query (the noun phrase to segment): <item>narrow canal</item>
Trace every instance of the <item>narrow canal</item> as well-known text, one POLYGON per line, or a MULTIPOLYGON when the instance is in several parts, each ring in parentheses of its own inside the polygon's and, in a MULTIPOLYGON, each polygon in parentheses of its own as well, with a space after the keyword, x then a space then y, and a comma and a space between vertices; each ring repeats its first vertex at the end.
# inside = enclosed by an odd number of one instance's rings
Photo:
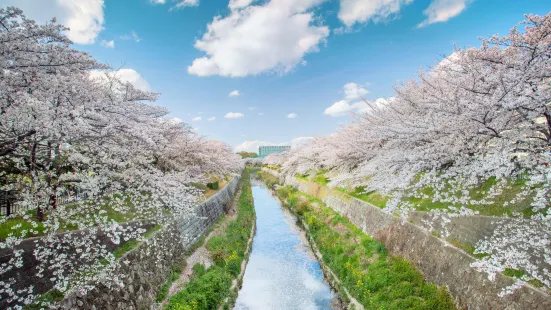
POLYGON ((335 295, 324 280, 322 271, 319 264, 311 252, 304 234, 295 223, 295 219, 279 202, 262 183, 253 180, 253 194, 257 220, 257 230, 253 242, 253 247, 243 280, 243 285, 239 293, 234 309, 242 310, 247 309, 333 309, 332 305, 335 295))

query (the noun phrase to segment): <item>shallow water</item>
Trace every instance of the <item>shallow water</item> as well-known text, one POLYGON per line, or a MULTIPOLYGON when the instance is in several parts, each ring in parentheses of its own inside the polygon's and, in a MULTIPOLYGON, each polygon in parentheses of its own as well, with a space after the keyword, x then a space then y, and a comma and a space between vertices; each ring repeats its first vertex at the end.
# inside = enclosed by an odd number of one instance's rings
POLYGON ((252 187, 257 220, 256 234, 253 241, 253 246, 249 261, 244 275, 243 284, 238 296, 234 309, 242 310, 247 309, 332 309, 330 305, 334 295, 327 283, 324 282, 322 270, 309 248, 303 234, 296 225, 294 217, 280 205, 279 201, 275 198, 263 184, 256 184, 252 187))

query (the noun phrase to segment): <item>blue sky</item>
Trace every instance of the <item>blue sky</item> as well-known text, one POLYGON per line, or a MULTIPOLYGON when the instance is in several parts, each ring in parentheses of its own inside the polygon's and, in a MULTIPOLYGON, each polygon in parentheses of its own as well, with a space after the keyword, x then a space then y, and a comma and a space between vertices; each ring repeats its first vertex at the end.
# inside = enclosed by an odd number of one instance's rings
POLYGON ((58 21, 71 27, 69 35, 77 48, 84 50, 116 69, 123 68, 120 75, 142 87, 162 93, 157 103, 171 110, 171 116, 189 123, 204 135, 225 141, 235 147, 254 149, 262 143, 287 143, 296 138, 330 134, 349 119, 348 112, 363 110, 357 99, 359 94, 370 100, 390 97, 398 81, 413 78, 420 67, 430 66, 452 52, 454 42, 460 47, 479 46, 478 37, 496 33, 503 34, 523 18, 524 13, 547 14, 551 9, 551 2, 544 0, 274 0, 261 1, 241 0, 72 0, 0 0, 1 6, 14 5, 23 8, 27 16, 42 22, 56 16, 58 21), (241 118, 225 118, 229 112, 241 118), (228 96, 232 91, 238 91, 238 96, 228 96))

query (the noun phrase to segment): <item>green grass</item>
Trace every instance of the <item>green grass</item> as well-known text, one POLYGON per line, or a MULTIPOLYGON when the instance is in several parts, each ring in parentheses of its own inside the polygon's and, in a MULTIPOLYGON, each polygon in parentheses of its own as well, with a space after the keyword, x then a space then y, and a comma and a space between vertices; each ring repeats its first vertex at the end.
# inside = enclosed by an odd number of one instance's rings
MULTIPOLYGON (((139 246, 142 242, 135 239, 130 239, 132 240, 127 241, 117 248, 113 253, 113 254, 117 260, 118 259, 128 252, 132 251, 133 250, 139 246)), ((162 228, 162 226, 160 225, 155 225, 147 230, 143 237, 146 239, 150 238, 154 233, 162 228)))
POLYGON ((479 253, 475 254, 475 249, 476 248, 471 245, 464 243, 452 238, 446 238, 446 242, 447 241, 454 246, 462 250, 476 258, 480 258, 479 259, 484 257, 489 256, 489 254, 483 253, 479 253))
POLYGON ((266 185, 271 188, 274 185, 279 183, 279 182, 278 178, 271 174, 263 171, 259 171, 255 173, 260 176, 266 185))
POLYGON ((167 297, 168 293, 169 290, 173 282, 175 282, 180 276, 182 272, 183 268, 182 264, 178 264, 174 266, 173 266, 171 270, 168 278, 161 288, 156 297, 156 302, 160 303, 161 302, 167 297))
POLYGON ((26 305, 22 308, 25 310, 31 310, 48 309, 47 305, 55 304, 55 303, 60 301, 64 298, 64 294, 61 292, 57 290, 53 289, 43 294, 38 298, 36 300, 34 303, 26 305))
POLYGON ((276 165, 266 165, 262 166, 272 170, 276 171, 280 171, 281 167, 282 166, 276 165))
MULTIPOLYGON (((528 218, 535 215, 530 204, 533 199, 533 195, 530 195, 512 205, 505 205, 514 199, 518 194, 522 192, 527 181, 522 179, 507 180, 505 187, 501 194, 491 198, 492 204, 467 204, 466 207, 474 211, 478 211, 480 215, 495 216, 512 216, 516 213, 520 213, 523 217, 528 218)), ((438 201, 433 201, 434 193, 432 187, 425 187, 417 191, 417 194, 426 195, 426 198, 418 198, 411 194, 406 196, 402 201, 410 203, 419 211, 426 211, 446 209, 450 206, 460 208, 462 205, 438 201)), ((380 208, 384 208, 390 197, 382 195, 375 191, 366 192, 366 187, 357 187, 353 189, 337 188, 335 189, 372 204, 380 208)), ((469 190, 470 200, 482 200, 487 196, 491 188, 498 183, 497 178, 489 178, 483 182, 477 187, 469 190)), ((319 171, 310 171, 306 174, 302 175, 298 174, 296 177, 302 180, 311 181, 324 186, 328 184, 330 180, 325 177, 327 170, 321 170, 319 171)), ((550 207, 542 212, 546 212, 550 207)))
MULTIPOLYGON (((99 210, 91 205, 97 202, 87 201, 77 204, 67 204, 64 208, 80 208, 79 212, 72 215, 72 221, 80 218, 84 220, 87 216, 93 218, 94 215, 98 215, 101 210, 102 216, 106 216, 108 220, 113 220, 120 223, 139 219, 136 213, 132 212, 133 208, 131 197, 115 194, 111 197, 106 197, 103 201, 99 210), (122 199, 124 204, 131 209, 128 213, 123 213, 116 211, 113 206, 113 199, 122 199)), ((28 238, 41 236, 45 234, 46 230, 43 223, 38 221, 36 217, 36 210, 29 210, 26 214, 30 216, 29 220, 26 220, 20 216, 14 216, 0 224, 0 241, 4 240, 10 236, 28 238), (36 223, 37 227, 33 228, 31 221, 36 223), (23 231, 28 231, 23 237, 23 231), (15 229, 12 227, 18 227, 15 229)), ((61 232, 74 230, 78 229, 77 225, 65 223, 67 221, 61 221, 60 228, 55 232, 61 232)), ((48 211, 44 216, 48 217, 48 211)))
POLYGON ((410 309, 431 309, 440 310, 456 309, 453 301, 446 289, 424 281, 421 273, 405 259, 389 255, 384 245, 365 234, 346 219, 316 200, 317 208, 312 207, 311 197, 306 196, 291 187, 284 187, 277 190, 279 197, 303 223, 307 224, 309 233, 322 254, 322 260, 342 281, 341 285, 347 288, 351 295, 355 298, 367 309, 385 309, 389 310, 410 309))
MULTIPOLYGON (((530 205, 534 196, 529 196, 517 202, 513 205, 506 206, 505 204, 515 198, 524 188, 526 181, 521 179, 515 180, 509 180, 501 194, 491 198, 492 203, 483 205, 475 204, 468 204, 466 207, 472 210, 477 211, 482 215, 493 216, 505 216, 503 215, 513 216, 513 212, 519 212, 525 217, 530 217, 534 214, 530 205)), ((447 208, 448 206, 461 207, 461 205, 437 201, 432 201, 433 193, 433 189, 429 187, 425 187, 418 191, 420 193, 429 196, 426 198, 407 197, 404 201, 414 204, 417 210, 422 211, 427 211, 447 208)), ((470 198, 474 200, 480 200, 487 196, 490 190, 497 182, 496 178, 491 178, 481 183, 478 187, 469 190, 470 198)))
MULTIPOLYGON (((503 273, 504 275, 515 278, 522 279, 525 274, 526 274, 525 271, 515 269, 507 268, 506 268, 503 273)), ((529 283, 535 287, 540 288, 544 288, 545 286, 542 282, 536 279, 528 280, 528 284, 529 283)), ((546 291, 549 291, 548 287, 546 291)))
POLYGON ((203 270, 199 267, 194 266, 194 276, 184 289, 171 297, 165 309, 174 310, 216 309, 229 297, 229 304, 233 304, 238 292, 231 292, 231 282, 241 273, 241 264, 245 257, 248 241, 252 231, 252 227, 255 219, 254 206, 249 174, 249 170, 245 170, 240 181, 241 194, 238 201, 237 218, 231 221, 220 236, 212 237, 206 244, 215 264, 207 270, 203 270))
POLYGON ((385 208, 389 197, 381 195, 375 191, 367 192, 365 191, 365 187, 357 187, 353 190, 349 190, 342 188, 336 188, 340 191, 350 195, 360 200, 367 202, 380 208, 385 208))

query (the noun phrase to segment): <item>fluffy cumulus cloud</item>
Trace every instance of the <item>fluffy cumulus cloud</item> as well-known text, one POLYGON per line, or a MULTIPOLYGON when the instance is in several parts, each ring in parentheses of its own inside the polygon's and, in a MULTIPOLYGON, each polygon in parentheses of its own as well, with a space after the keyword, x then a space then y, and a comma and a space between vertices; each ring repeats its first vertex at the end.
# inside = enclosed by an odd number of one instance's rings
POLYGON ((254 0, 230 0, 228 7, 233 10, 242 8, 246 7, 251 4, 254 0))
POLYGON ((235 147, 235 152, 239 152, 243 151, 250 152, 259 152, 258 148, 261 146, 283 146, 288 145, 294 148, 298 147, 310 141, 314 137, 299 137, 287 142, 279 143, 275 143, 267 141, 259 140, 245 141, 235 147))
POLYGON ((80 44, 93 44, 99 34, 103 29, 104 19, 104 0, 42 0, 38 1, 32 0, 2 0, 2 7, 11 6, 15 6, 23 10, 25 15, 29 18, 35 20, 39 23, 45 23, 55 17, 59 23, 71 28, 67 33, 68 38, 74 42, 80 44))
POLYGON ((233 119, 240 118, 244 117, 244 114, 243 113, 235 112, 231 112, 227 113, 224 117, 224 118, 233 119))
POLYGON ((348 100, 354 100, 362 98, 364 96, 370 92, 367 89, 360 85, 355 83, 348 83, 344 85, 344 91, 345 99, 348 100))
POLYGON ((173 118, 168 119, 168 123, 169 122, 173 124, 182 124, 183 122, 183 120, 177 117, 173 117, 173 118))
POLYGON ((240 94, 238 90, 234 90, 230 92, 228 96, 231 97, 235 97, 240 95, 240 94))
POLYGON ((428 18, 418 25, 418 27, 423 27, 435 23, 440 22, 444 22, 460 14, 467 6, 469 0, 433 0, 429 6, 424 12, 427 17, 428 18))
POLYGON ((363 96, 369 93, 367 89, 360 85, 355 83, 349 83, 343 86, 344 92, 344 99, 336 102, 332 105, 324 110, 324 114, 330 116, 335 117, 346 116, 352 113, 362 113, 371 111, 372 109, 379 108, 387 104, 390 99, 380 98, 372 102, 365 102, 364 100, 360 100, 363 96))
POLYGON ((393 15, 399 12, 402 6, 406 5, 412 2, 414 0, 340 0, 340 9, 338 15, 339 19, 348 27, 350 27, 357 23, 364 23, 370 20, 374 22, 384 21, 393 15))
POLYGON ((255 141, 245 141, 234 148, 235 152, 243 152, 241 151, 248 152, 254 152, 258 153, 259 146, 275 145, 267 141, 253 140, 255 141))
POLYGON ((287 115, 287 119, 288 118, 292 119, 297 117, 299 116, 295 113, 291 113, 287 115))
POLYGON ((334 117, 346 116, 353 112, 362 112, 368 108, 367 103, 363 102, 350 103, 349 101, 345 100, 340 101, 336 102, 332 105, 324 110, 324 114, 334 117))
POLYGON ((149 84, 139 73, 132 69, 128 69, 124 68, 113 72, 105 71, 93 70, 89 73, 91 78, 106 78, 106 75, 113 75, 113 74, 123 81, 128 82, 138 89, 145 91, 151 91, 151 88, 149 84))
POLYGON ((115 41, 113 40, 108 41, 104 40, 102 40, 100 44, 102 46, 108 48, 114 48, 115 46, 115 41))
POLYGON ((210 121, 213 121, 217 118, 215 117, 211 117, 206 120, 210 121))
POLYGON ((197 117, 192 118, 192 121, 199 121, 203 118, 199 116, 197 117))
POLYGON ((328 27, 315 24, 315 18, 312 9, 326 0, 272 0, 259 5, 251 5, 251 1, 232 1, 234 8, 227 17, 217 16, 208 26, 205 35, 194 43, 195 48, 204 52, 205 56, 195 59, 188 68, 188 73, 200 76, 210 76, 214 75, 236 77, 255 75, 265 72, 273 72, 286 73, 302 62, 305 54, 319 50, 320 43, 324 42, 329 33, 328 27))

